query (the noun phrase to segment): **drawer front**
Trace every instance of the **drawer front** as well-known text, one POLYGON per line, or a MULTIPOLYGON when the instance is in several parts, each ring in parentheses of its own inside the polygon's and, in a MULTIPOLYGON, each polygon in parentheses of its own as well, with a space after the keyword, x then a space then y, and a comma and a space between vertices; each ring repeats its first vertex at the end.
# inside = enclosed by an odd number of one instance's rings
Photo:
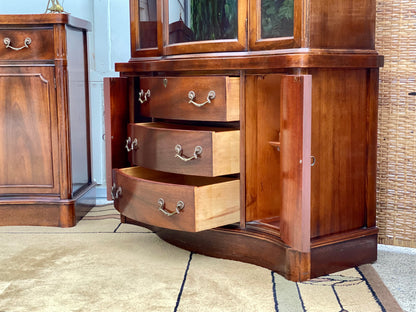
POLYGON ((238 222, 240 217, 239 190, 240 184, 238 179, 224 178, 209 178, 180 175, 160 172, 139 167, 119 169, 114 171, 115 181, 115 208, 123 215, 131 219, 156 226, 166 228, 191 232, 196 232, 238 222))
POLYGON ((47 29, 0 29, 0 60, 50 60, 54 59, 54 50, 53 31, 52 27, 47 29))
POLYGON ((182 120, 213 121, 239 121, 239 78, 235 77, 219 76, 205 76, 203 77, 169 77, 165 78, 155 77, 144 77, 140 78, 140 87, 142 94, 139 100, 141 103, 141 114, 148 117, 182 120))
POLYGON ((131 161, 133 164, 152 169, 182 174, 206 176, 210 177, 231 174, 239 173, 240 169, 240 131, 238 130, 201 127, 183 126, 161 123, 145 123, 141 124, 130 124, 128 132, 133 141, 137 139, 137 143, 132 151, 131 156, 131 161))

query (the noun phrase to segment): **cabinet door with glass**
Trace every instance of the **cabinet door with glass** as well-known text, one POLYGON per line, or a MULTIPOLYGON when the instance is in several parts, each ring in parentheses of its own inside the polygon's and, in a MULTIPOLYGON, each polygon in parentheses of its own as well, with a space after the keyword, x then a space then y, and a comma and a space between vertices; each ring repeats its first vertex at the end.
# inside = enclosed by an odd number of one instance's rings
POLYGON ((130 11, 131 45, 131 56, 134 57, 151 56, 160 55, 162 52, 162 20, 161 16, 162 8, 161 0, 130 0, 130 11))
POLYGON ((246 49, 246 31, 247 9, 247 0, 164 0, 164 6, 167 8, 164 12, 164 20, 169 22, 164 24, 164 54, 175 54, 203 52, 241 51, 246 49))
POLYGON ((301 47, 303 10, 305 0, 130 0, 131 12, 131 35, 132 57, 166 55, 194 53, 238 51, 259 50, 270 50, 284 48, 296 48, 301 47))
POLYGON ((250 50, 268 50, 282 48, 296 48, 301 46, 301 28, 303 0, 250 0, 249 11, 249 40, 250 50))
POLYGON ((205 52, 245 51, 246 49, 247 0, 130 0, 131 24, 131 49, 132 57, 150 56, 205 52))

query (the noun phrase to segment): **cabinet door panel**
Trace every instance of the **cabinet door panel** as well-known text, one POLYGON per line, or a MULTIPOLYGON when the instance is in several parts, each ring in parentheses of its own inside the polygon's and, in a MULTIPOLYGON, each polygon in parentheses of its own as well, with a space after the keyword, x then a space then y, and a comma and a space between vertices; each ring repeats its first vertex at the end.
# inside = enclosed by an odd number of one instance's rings
POLYGON ((127 136, 127 128, 129 112, 128 99, 128 78, 104 78, 105 124, 106 159, 106 169, 107 195, 108 199, 111 199, 112 177, 113 168, 120 168, 128 166, 128 157, 126 148, 125 148, 127 136))
POLYGON ((310 190, 311 158, 310 148, 311 144, 311 75, 296 75, 270 74, 268 75, 255 75, 246 77, 246 138, 245 142, 246 150, 246 221, 260 220, 265 223, 270 223, 279 226, 282 240, 294 249, 308 253, 310 244, 310 190))
POLYGON ((281 155, 282 208, 281 215, 281 238, 291 247, 302 252, 310 252, 310 230, 311 165, 314 161, 311 160, 311 107, 312 87, 311 76, 307 75, 294 75, 282 77, 281 94, 281 139, 280 143, 281 155))
POLYGON ((54 67, 30 67, 21 68, 17 67, 9 68, 0 68, 0 193, 5 194, 38 193, 57 193, 59 188, 58 173, 58 155, 57 122, 55 102, 54 73, 54 67))

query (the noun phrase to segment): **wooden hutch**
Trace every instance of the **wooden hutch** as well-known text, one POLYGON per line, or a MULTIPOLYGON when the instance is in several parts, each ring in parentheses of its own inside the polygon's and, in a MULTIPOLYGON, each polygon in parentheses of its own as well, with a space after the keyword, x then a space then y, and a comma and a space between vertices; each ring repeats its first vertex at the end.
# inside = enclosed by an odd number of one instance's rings
POLYGON ((271 269, 294 281, 300 281, 358 265, 375 261, 377 257, 377 234, 375 211, 378 73, 384 59, 375 52, 375 0, 333 1, 315 0, 220 0, 216 1, 182 0, 144 1, 130 0, 131 38, 131 60, 115 65, 121 77, 105 79, 105 100, 108 190, 123 221, 148 227, 164 240, 177 246, 197 253, 256 264, 271 269))

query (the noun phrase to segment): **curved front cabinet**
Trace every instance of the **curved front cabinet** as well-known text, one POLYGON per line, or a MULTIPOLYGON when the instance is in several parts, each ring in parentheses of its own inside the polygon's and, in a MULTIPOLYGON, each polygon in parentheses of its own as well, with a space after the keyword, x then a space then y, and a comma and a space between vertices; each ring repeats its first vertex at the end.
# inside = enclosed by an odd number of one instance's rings
POLYGON ((132 143, 135 139, 137 143, 131 146, 131 158, 132 164, 152 169, 181 174, 205 176, 210 177, 239 173, 240 169, 240 131, 229 129, 178 125, 162 123, 142 123, 140 124, 129 124, 128 136, 132 139, 132 143))
POLYGON ((115 184, 113 194, 115 198, 115 207, 122 215, 133 220, 160 227, 191 232, 196 232, 238 222, 240 218, 240 208, 239 195, 240 180, 231 178, 210 178, 180 175, 160 172, 139 167, 133 167, 114 170, 114 178, 115 184))

